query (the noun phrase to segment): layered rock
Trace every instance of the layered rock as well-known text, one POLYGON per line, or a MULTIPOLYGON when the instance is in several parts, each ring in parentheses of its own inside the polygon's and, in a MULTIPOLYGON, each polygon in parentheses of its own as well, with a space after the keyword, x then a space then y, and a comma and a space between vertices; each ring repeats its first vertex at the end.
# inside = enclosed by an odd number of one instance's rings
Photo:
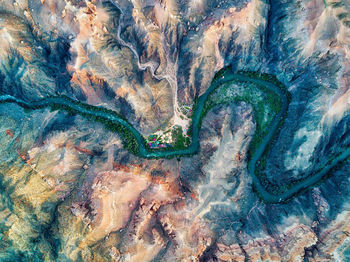
MULTIPOLYGON (((169 160, 141 160, 123 149, 120 138, 99 124, 62 112, 43 110, 28 112, 15 105, 0 105, 0 260, 9 261, 198 261, 344 261, 349 260, 349 216, 348 211, 349 193, 348 162, 331 172, 332 177, 283 204, 265 205, 253 190, 252 181, 247 169, 249 144, 254 134, 256 122, 252 107, 243 102, 214 107, 204 119, 200 135, 200 152, 192 157, 169 160)), ((34 0, 9 2, 0 0, 0 91, 30 101, 53 95, 64 95, 94 105, 99 105, 122 113, 144 136, 171 123, 186 124, 177 111, 182 104, 189 105, 208 88, 216 72, 229 64, 235 70, 256 70, 275 74, 293 95, 287 116, 280 133, 267 158, 267 176, 272 183, 285 184, 311 174, 349 145, 348 116, 349 4, 345 1, 259 1, 174 1, 72 1, 34 0)))

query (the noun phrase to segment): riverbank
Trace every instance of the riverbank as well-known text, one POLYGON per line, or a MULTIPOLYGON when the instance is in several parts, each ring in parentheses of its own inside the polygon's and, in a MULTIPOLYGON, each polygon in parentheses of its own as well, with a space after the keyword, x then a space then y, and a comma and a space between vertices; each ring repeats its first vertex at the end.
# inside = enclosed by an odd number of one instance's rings
MULTIPOLYGON (((40 109, 49 107, 53 110, 64 110, 72 114, 79 114, 91 120, 103 123, 109 129, 121 135, 124 147, 132 153, 143 158, 169 158, 187 156, 197 153, 199 149, 199 133, 202 121, 209 109, 207 102, 212 92, 226 83, 241 82, 252 84, 262 91, 270 93, 266 103, 271 103, 271 107, 275 113, 273 118, 269 122, 268 127, 263 132, 261 128, 262 122, 257 117, 257 131, 252 141, 249 152, 248 161, 248 172, 252 176, 254 188, 263 201, 270 203, 275 203, 289 200, 296 194, 312 186, 326 176, 328 172, 350 156, 350 148, 334 159, 320 171, 305 179, 297 182, 290 185, 280 186, 271 185, 264 174, 264 166, 266 154, 274 140, 278 134, 287 112, 290 99, 290 95, 284 86, 273 76, 265 74, 258 74, 254 72, 242 72, 234 73, 228 68, 219 71, 209 87, 204 94, 197 98, 193 109, 193 113, 191 129, 192 141, 188 147, 179 149, 170 148, 158 149, 151 149, 147 144, 145 139, 125 118, 113 111, 100 107, 88 105, 81 102, 75 101, 67 97, 51 97, 33 102, 27 102, 17 98, 7 95, 0 96, 0 103, 16 103, 28 110, 40 109), (273 98, 273 93, 278 99, 278 101, 273 98)), ((232 97, 232 101, 247 100, 246 102, 252 102, 251 98, 247 97, 232 97)), ((255 113, 258 114, 259 107, 255 107, 255 113)))

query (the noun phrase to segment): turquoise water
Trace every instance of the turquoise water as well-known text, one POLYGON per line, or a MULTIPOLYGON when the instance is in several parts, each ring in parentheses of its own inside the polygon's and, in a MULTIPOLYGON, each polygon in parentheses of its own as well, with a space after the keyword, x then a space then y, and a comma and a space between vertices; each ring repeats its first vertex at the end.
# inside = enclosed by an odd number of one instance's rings
POLYGON ((297 183, 282 193, 278 194, 272 194, 263 186, 256 173, 256 168, 268 145, 278 131, 281 121, 283 121, 284 116, 288 109, 289 102, 287 92, 271 82, 254 77, 230 72, 226 73, 222 76, 215 79, 205 93, 198 98, 192 121, 192 143, 185 149, 161 151, 150 150, 145 146, 144 139, 140 133, 129 123, 115 112, 106 110, 104 111, 99 107, 92 106, 75 101, 66 97, 52 97, 33 102, 27 102, 9 95, 4 95, 0 96, 0 103, 15 103, 27 109, 37 109, 49 107, 72 110, 87 117, 95 117, 106 120, 115 124, 121 125, 128 129, 133 135, 137 142, 139 156, 145 158, 167 158, 177 156, 195 154, 199 149, 199 132, 202 113, 206 102, 211 92, 226 82, 243 81, 254 83, 257 87, 262 86, 278 95, 281 100, 281 107, 279 112, 274 118, 271 123, 267 134, 249 159, 248 168, 249 173, 252 177, 255 188, 262 199, 268 203, 275 203, 287 200, 299 192, 308 188, 319 181, 335 166, 350 156, 350 147, 332 161, 320 171, 297 183))

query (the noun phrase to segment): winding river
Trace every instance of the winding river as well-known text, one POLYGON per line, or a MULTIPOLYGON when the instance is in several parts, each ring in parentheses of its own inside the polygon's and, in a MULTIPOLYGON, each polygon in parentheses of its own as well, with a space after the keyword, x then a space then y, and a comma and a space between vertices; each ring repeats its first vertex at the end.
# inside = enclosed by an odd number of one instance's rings
POLYGON ((199 97, 193 114, 192 123, 192 143, 187 148, 178 150, 157 151, 148 149, 145 145, 142 135, 128 122, 117 114, 112 111, 102 110, 98 107, 85 104, 75 101, 66 97, 53 97, 45 98, 39 101, 31 102, 27 102, 9 95, 0 95, 0 103, 15 103, 24 108, 31 109, 37 109, 49 107, 64 109, 68 109, 88 117, 96 117, 100 119, 104 119, 112 123, 124 126, 132 133, 137 142, 139 156, 145 158, 163 158, 184 155, 192 155, 199 151, 199 131, 201 123, 201 117, 205 104, 211 92, 223 84, 228 82, 237 81, 244 81, 253 83, 259 86, 263 86, 274 93, 281 98, 281 107, 279 112, 274 118, 271 123, 267 134, 262 141, 249 160, 248 165, 248 169, 249 173, 252 177, 255 189, 264 202, 269 203, 276 203, 285 201, 291 198, 298 193, 309 188, 322 179, 330 170, 350 156, 350 147, 338 156, 316 173, 294 184, 290 188, 279 194, 273 194, 266 189, 261 182, 256 172, 256 168, 268 145, 277 133, 281 122, 287 112, 289 103, 287 93, 273 83, 262 79, 241 74, 229 72, 215 79, 205 93, 199 97))

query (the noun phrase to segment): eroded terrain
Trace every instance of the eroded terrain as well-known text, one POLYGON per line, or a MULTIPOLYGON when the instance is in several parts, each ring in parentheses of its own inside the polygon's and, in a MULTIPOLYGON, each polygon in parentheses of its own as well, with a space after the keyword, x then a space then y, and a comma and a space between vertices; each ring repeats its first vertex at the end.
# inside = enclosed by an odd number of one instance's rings
MULTIPOLYGON (((100 124, 66 112, 46 109, 28 111, 14 104, 0 104, 0 261, 347 261, 349 257, 349 165, 346 161, 330 172, 328 178, 286 203, 266 205, 254 191, 252 178, 248 171, 249 146, 257 129, 258 117, 268 119, 269 108, 262 104, 264 97, 259 91, 252 97, 267 109, 265 114, 256 115, 252 102, 234 101, 211 107, 203 120, 199 135, 200 151, 191 157, 176 159, 143 159, 132 154, 124 148, 120 137, 100 124)), ((334 0, 270 1, 257 0, 237 1, 124 0, 106 1, 0 0, 0 91, 27 101, 33 101, 50 96, 63 95, 89 104, 114 110, 124 117, 145 137, 180 126, 184 130, 190 126, 191 114, 184 110, 192 107, 196 98, 206 92, 218 70, 231 65, 233 70, 255 71, 276 75, 292 95, 285 121, 277 138, 266 158, 266 178, 274 184, 286 184, 311 175, 348 146, 350 6, 347 1, 334 0)), ((234 92, 243 95, 248 86, 232 83, 224 98, 234 92)))

